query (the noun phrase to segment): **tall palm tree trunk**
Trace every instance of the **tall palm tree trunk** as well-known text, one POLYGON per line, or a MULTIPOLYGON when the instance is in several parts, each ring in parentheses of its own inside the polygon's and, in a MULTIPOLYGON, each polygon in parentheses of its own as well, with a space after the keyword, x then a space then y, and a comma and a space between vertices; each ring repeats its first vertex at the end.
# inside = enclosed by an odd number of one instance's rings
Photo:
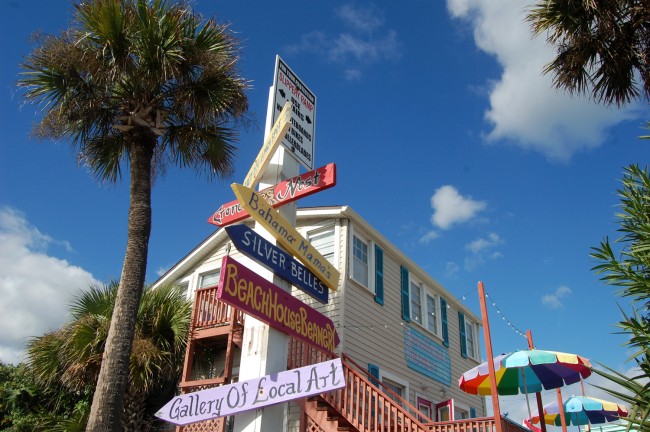
POLYGON ((124 393, 129 375, 129 362, 134 335, 136 319, 145 279, 152 216, 151 205, 151 178, 153 150, 156 138, 149 136, 132 144, 129 149, 130 165, 130 204, 128 218, 128 237, 123 268, 106 344, 99 376, 93 399, 87 430, 95 432, 119 431, 124 401, 124 393))

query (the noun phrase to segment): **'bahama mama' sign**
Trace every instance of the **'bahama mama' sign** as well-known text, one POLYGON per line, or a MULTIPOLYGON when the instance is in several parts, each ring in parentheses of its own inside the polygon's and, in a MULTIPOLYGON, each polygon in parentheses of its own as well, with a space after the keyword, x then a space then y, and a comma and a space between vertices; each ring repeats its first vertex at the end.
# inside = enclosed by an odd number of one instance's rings
POLYGON ((154 414, 163 420, 179 425, 185 425, 260 408, 345 387, 345 378, 341 362, 339 358, 332 360, 308 366, 248 380, 181 395, 175 397, 154 414))
POLYGON ((333 352, 340 341, 334 325, 330 319, 294 297, 290 294, 238 262, 231 257, 225 256, 222 262, 220 280, 217 293, 217 298, 239 309, 278 330, 328 352, 333 352))
POLYGON ((252 189, 238 184, 232 184, 231 186, 240 203, 253 219, 259 223, 275 237, 277 241, 303 263, 324 283, 333 291, 337 290, 340 277, 339 271, 325 258, 276 210, 272 208, 270 204, 252 189))

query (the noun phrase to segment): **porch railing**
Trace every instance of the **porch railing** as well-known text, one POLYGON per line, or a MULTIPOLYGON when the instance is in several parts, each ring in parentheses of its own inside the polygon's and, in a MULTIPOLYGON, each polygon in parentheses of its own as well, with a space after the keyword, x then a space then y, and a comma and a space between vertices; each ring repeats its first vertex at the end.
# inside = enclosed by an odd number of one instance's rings
POLYGON ((244 315, 240 310, 236 309, 217 299, 217 286, 211 286, 198 289, 195 291, 194 308, 192 316, 192 329, 194 330, 228 324, 234 319, 235 323, 243 325, 244 315))

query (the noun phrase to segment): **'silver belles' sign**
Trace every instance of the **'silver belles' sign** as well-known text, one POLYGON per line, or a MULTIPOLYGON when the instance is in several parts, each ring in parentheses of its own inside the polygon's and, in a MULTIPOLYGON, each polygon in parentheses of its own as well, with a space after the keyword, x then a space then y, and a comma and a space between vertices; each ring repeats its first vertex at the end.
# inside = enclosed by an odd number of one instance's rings
POLYGON ((333 323, 329 318, 292 296, 289 292, 285 291, 241 264, 227 255, 222 262, 220 280, 217 294, 217 298, 282 332, 328 352, 333 352, 340 341, 333 323))
POLYGON ((259 181, 265 169, 281 143, 290 126, 292 106, 291 102, 287 102, 284 106, 261 148, 247 175, 244 180, 243 184, 248 187, 254 187, 259 181))
POLYGON ((328 304, 328 287, 321 281, 307 268, 287 253, 267 240, 245 225, 238 224, 224 228, 238 250, 250 258, 255 260, 282 278, 324 304, 328 304))
POLYGON ((278 242, 302 262, 324 283, 333 291, 337 290, 340 277, 339 271, 325 258, 276 210, 258 194, 252 189, 233 183, 231 186, 240 203, 250 216, 263 226, 276 238, 278 242))
POLYGON ((341 360, 337 358, 328 361, 248 380, 181 395, 175 397, 154 414, 159 418, 177 425, 184 425, 239 413, 330 391, 345 387, 345 378, 341 360))
MULTIPOLYGON (((326 165, 284 181, 258 192, 263 197, 275 208, 332 187, 336 185, 336 167, 334 163, 330 163, 326 165)), ((238 200, 234 200, 220 206, 216 211, 208 220, 209 223, 222 227, 247 218, 249 217, 248 213, 244 210, 238 200)))

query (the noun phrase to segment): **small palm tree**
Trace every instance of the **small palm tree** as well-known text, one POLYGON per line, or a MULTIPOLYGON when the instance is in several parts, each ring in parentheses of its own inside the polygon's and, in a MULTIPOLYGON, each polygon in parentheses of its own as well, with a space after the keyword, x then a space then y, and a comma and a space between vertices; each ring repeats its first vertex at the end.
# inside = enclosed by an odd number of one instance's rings
MULTIPOLYGON (((173 397, 182 367, 189 328, 191 301, 171 286, 163 286, 154 290, 145 289, 138 312, 134 341, 128 369, 128 388, 125 401, 125 407, 121 420, 123 430, 144 430, 152 421, 150 414, 161 405, 160 401, 173 397)), ((105 348, 114 305, 117 296, 118 284, 112 283, 105 286, 94 286, 74 299, 71 308, 72 321, 58 330, 33 339, 28 344, 28 361, 40 385, 59 385, 72 393, 92 393, 101 368, 102 353, 105 348)))
POLYGON ((152 216, 151 193, 153 173, 162 173, 168 164, 194 168, 213 176, 226 176, 231 173, 236 140, 235 123, 243 118, 248 107, 245 92, 249 85, 237 72, 238 44, 229 34, 227 27, 193 13, 184 1, 171 3, 165 0, 94 0, 75 4, 74 25, 59 36, 45 36, 21 66, 24 70, 18 84, 25 92, 25 100, 42 104, 43 116, 36 130, 37 135, 47 138, 69 139, 80 160, 102 181, 115 182, 120 178, 123 164, 128 165, 130 186, 127 245, 121 278, 115 301, 114 319, 109 328, 102 328, 107 334, 103 359, 87 357, 88 366, 102 364, 92 405, 89 426, 94 431, 110 431, 118 424, 128 377, 127 373, 140 300, 145 279, 152 216))
POLYGON ((647 99, 650 94, 650 9, 646 1, 626 0, 539 0, 526 16, 536 36, 545 32, 547 41, 556 47, 557 57, 545 68, 545 73, 552 73, 557 87, 572 93, 591 94, 597 102, 622 106, 638 98, 647 99))

